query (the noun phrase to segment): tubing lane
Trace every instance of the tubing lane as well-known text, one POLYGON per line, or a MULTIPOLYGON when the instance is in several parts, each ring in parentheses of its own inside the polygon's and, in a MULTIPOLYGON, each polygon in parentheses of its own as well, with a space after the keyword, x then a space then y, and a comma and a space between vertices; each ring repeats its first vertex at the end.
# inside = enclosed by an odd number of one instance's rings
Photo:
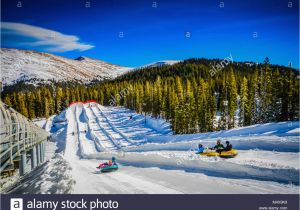
POLYGON ((116 149, 120 149, 121 147, 111 135, 104 129, 99 120, 99 119, 95 113, 91 105, 91 108, 90 108, 94 116, 94 118, 98 127, 99 127, 102 132, 108 139, 115 148, 116 149))
POLYGON ((83 110, 84 116, 87 123, 87 127, 88 131, 87 133, 93 141, 95 145, 96 149, 98 152, 102 152, 106 151, 106 149, 102 143, 97 135, 96 135, 94 130, 93 129, 92 120, 91 122, 91 118, 90 114, 91 115, 89 107, 88 110, 84 105, 83 110))
POLYGON ((110 140, 107 135, 105 135, 97 122, 96 117, 91 108, 92 107, 89 107, 85 110, 87 110, 87 116, 89 119, 89 123, 93 132, 92 131, 92 135, 94 135, 95 139, 96 142, 97 140, 97 144, 96 145, 100 144, 103 148, 102 151, 113 150, 117 150, 117 148, 110 140))
POLYGON ((264 181, 273 181, 286 184, 293 184, 299 187, 299 169, 279 169, 265 168, 257 166, 246 165, 242 165, 234 163, 222 161, 214 162, 210 162, 199 160, 187 160, 176 158, 162 157, 161 155, 157 154, 126 153, 126 155, 122 156, 118 156, 118 154, 108 153, 110 154, 103 153, 99 153, 91 158, 105 159, 109 159, 113 155, 118 157, 118 162, 124 165, 144 168, 148 168, 155 167, 166 170, 183 170, 187 172, 196 173, 202 173, 208 176, 227 178, 242 179, 250 179, 264 181))
POLYGON ((125 146, 129 146, 129 143, 123 139, 123 138, 119 133, 115 132, 106 120, 102 115, 97 106, 93 111, 94 111, 96 117, 97 116, 98 121, 101 125, 104 130, 105 130, 107 135, 111 137, 120 147, 125 146))
POLYGON ((112 132, 114 132, 116 136, 119 136, 118 140, 123 144, 123 145, 128 146, 136 144, 132 141, 125 135, 120 131, 112 124, 108 118, 103 112, 97 104, 96 106, 99 116, 105 120, 105 122, 108 126, 111 131, 112 129, 112 132))

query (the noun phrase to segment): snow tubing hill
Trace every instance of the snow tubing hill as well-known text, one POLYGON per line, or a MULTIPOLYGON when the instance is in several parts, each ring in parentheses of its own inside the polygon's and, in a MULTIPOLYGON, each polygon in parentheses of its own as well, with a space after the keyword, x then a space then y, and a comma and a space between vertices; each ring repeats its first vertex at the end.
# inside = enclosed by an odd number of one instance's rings
POLYGON ((214 151, 205 152, 200 154, 202 156, 212 157, 213 156, 218 156, 224 158, 231 158, 235 157, 238 153, 237 150, 231 149, 233 150, 227 151, 222 151, 221 153, 214 151))

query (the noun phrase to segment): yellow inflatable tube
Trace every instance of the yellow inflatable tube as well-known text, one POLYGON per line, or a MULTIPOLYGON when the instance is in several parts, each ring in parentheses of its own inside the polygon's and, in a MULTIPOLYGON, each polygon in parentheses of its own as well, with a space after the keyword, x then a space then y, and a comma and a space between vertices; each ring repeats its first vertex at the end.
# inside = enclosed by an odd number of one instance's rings
POLYGON ((206 157, 218 156, 224 158, 231 158, 235 157, 238 153, 237 150, 231 149, 233 150, 227 151, 222 151, 221 153, 214 151, 209 151, 202 153, 199 154, 202 156, 208 156, 206 157))

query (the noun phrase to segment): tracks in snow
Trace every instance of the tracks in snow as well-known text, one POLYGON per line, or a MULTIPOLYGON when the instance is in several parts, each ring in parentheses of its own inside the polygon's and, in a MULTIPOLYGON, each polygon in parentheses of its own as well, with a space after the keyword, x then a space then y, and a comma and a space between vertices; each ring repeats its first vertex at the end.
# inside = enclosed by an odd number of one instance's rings
POLYGON ((86 121, 86 118, 83 106, 77 106, 75 112, 76 122, 76 126, 78 135, 78 139, 81 152, 80 150, 81 157, 82 156, 84 156, 86 154, 94 154, 98 152, 96 148, 97 148, 96 143, 92 138, 90 138, 88 130, 88 125, 86 121))
POLYGON ((111 121, 104 113, 100 108, 99 105, 96 105, 97 110, 100 112, 101 118, 102 116, 105 120, 105 121, 112 130, 120 136, 122 140, 124 145, 127 146, 134 144, 134 142, 133 142, 125 135, 111 123, 111 121))
POLYGON ((87 107, 83 105, 82 115, 86 118, 88 130, 89 130, 90 137, 95 143, 97 149, 103 151, 111 151, 122 150, 123 147, 127 147, 133 145, 132 141, 115 127, 109 120, 102 111, 96 104, 91 104, 87 107))
POLYGON ((105 139, 109 139, 112 143, 113 144, 115 149, 120 149, 123 147, 127 147, 133 145, 133 143, 121 132, 116 128, 115 127, 104 114, 101 109, 97 106, 96 105, 94 106, 90 106, 90 108, 94 116, 96 123, 102 132, 102 134, 105 134, 107 138, 105 139))
POLYGON ((94 111, 91 107, 90 109, 86 109, 87 111, 88 112, 92 114, 89 117, 89 124, 92 130, 96 137, 98 142, 107 150, 116 150, 120 149, 120 147, 111 135, 104 129, 94 111))

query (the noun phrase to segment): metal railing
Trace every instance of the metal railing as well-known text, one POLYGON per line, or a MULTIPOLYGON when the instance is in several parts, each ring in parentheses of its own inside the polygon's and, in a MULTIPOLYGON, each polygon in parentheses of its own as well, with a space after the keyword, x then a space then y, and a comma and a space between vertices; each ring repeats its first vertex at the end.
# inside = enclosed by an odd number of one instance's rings
POLYGON ((18 161, 18 157, 20 157, 23 152, 27 152, 35 146, 40 144, 48 138, 49 134, 44 129, 40 128, 24 116, 19 113, 13 109, 9 107, 0 100, 0 110, 1 108, 0 117, 0 161, 0 173, 13 166, 14 166, 14 161, 18 161))

